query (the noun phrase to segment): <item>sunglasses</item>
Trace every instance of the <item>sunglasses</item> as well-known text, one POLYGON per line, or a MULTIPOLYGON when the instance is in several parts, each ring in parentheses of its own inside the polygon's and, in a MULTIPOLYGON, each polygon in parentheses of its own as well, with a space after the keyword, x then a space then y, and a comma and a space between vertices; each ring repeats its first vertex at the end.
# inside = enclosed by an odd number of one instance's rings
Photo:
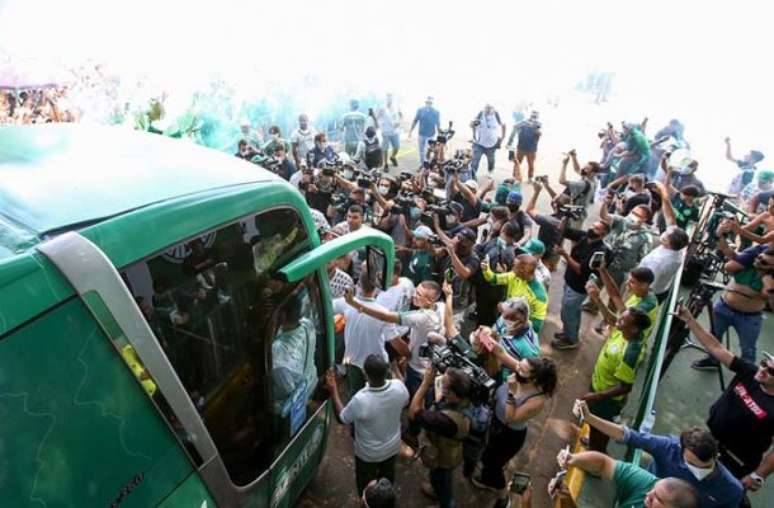
POLYGON ((760 363, 760 368, 764 370, 768 375, 774 377, 774 368, 769 366, 767 362, 767 360, 762 360, 760 363))

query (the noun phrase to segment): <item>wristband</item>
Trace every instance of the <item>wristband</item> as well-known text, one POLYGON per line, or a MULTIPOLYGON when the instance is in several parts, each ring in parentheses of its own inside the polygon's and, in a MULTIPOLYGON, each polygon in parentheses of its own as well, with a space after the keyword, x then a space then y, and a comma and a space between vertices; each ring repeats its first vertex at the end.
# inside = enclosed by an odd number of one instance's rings
POLYGON ((764 478, 756 473, 757 472, 752 472, 751 474, 750 472, 750 477, 754 482, 760 486, 763 486, 765 483, 765 478, 764 478))

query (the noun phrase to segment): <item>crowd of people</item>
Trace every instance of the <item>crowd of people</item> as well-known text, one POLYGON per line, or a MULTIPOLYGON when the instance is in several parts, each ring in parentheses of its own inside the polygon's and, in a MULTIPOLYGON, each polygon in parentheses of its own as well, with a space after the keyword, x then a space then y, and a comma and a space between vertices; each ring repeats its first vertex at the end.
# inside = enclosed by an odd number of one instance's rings
MULTIPOLYGON (((752 219, 745 225, 726 219, 718 227, 719 244, 731 282, 716 303, 714 336, 682 307, 677 312, 709 354, 693 366, 698 369, 714 368, 719 361, 737 375, 711 408, 706 428, 687 428, 678 436, 659 436, 616 423, 648 353, 660 310, 672 288, 690 242, 689 231, 708 192, 698 176, 698 161, 673 156, 688 147, 682 123, 675 119, 649 139, 646 121, 607 126, 599 131, 601 155, 585 163, 574 149, 566 152, 557 182, 537 174, 536 157, 542 128, 537 110, 516 120, 506 147, 514 172, 500 182, 492 178, 496 155, 507 136, 507 125, 489 103, 470 121, 471 148, 447 153, 454 124, 445 129, 430 96, 409 124, 408 139, 416 132, 421 166, 406 172, 396 161, 404 117, 389 95, 382 108, 361 113, 356 100, 340 123, 344 152, 340 156, 304 114, 287 140, 276 126, 263 146, 252 145, 247 125, 237 156, 259 162, 297 186, 311 208, 323 242, 368 226, 390 234, 397 250, 393 277, 381 291, 361 251, 342 256, 328 267, 335 313, 342 316, 336 362, 342 366, 324 377, 340 422, 353 426, 356 486, 367 506, 395 506, 395 467, 401 444, 411 448, 430 472, 422 491, 445 508, 455 506, 452 477, 458 466, 474 487, 496 492, 496 508, 511 505, 505 469, 526 443, 530 421, 545 411, 562 375, 552 355, 570 354, 583 344, 580 322, 600 316, 592 330, 605 339, 589 380, 576 380, 589 386, 574 409, 590 427, 587 453, 559 454, 560 467, 575 466, 615 483, 620 506, 745 507, 746 495, 759 489, 774 469, 774 358, 766 352, 759 364, 756 347, 764 309, 774 303, 774 173, 756 168, 764 155, 754 150, 736 160, 726 139, 728 159, 738 168, 729 187, 752 219), (605 455, 609 438, 647 451, 654 458, 648 471, 605 455), (548 338, 544 332, 550 285, 561 284, 561 330, 548 338), (739 336, 741 357, 730 353, 718 340, 732 326, 739 336), (550 197, 551 213, 537 212, 537 199, 544 190, 550 197), (490 178, 477 179, 481 157, 486 156, 490 178), (338 385, 341 375, 345 377, 344 401, 338 385)), ((521 506, 530 506, 531 491, 527 488, 521 506)))
POLYGON ((66 87, 48 87, 37 89, 11 90, 0 90, 0 125, 6 124, 17 125, 67 122, 73 122, 77 120, 77 112, 68 104, 66 87))

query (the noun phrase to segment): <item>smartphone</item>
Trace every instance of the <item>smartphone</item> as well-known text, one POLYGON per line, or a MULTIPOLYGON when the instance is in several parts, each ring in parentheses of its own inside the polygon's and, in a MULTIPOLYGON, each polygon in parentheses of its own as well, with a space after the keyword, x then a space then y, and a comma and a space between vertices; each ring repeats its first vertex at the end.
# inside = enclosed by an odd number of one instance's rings
POLYGON ((597 270, 602 267, 605 259, 605 253, 602 251, 594 252, 590 259, 589 264, 589 268, 592 270, 597 270))
POLYGON ((525 473, 514 472, 509 487, 510 492, 514 494, 521 495, 526 491, 530 484, 530 475, 525 473))
POLYGON ((589 281, 594 283, 595 285, 599 287, 599 279, 596 274, 592 273, 589 277, 589 281))
POLYGON ((482 346, 486 351, 491 353, 495 348, 495 342, 492 338, 488 333, 481 333, 478 337, 480 342, 482 346))
POLYGON ((444 273, 444 280, 450 284, 452 283, 455 275, 453 269, 449 268, 444 273))

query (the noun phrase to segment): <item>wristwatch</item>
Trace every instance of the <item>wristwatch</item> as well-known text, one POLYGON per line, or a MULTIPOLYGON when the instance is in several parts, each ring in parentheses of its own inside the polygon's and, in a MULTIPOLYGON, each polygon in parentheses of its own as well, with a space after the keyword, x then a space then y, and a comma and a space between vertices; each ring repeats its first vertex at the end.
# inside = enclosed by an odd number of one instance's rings
POLYGON ((765 482, 765 478, 757 474, 756 472, 752 472, 751 474, 750 472, 750 478, 757 484, 762 487, 763 486, 765 482))

